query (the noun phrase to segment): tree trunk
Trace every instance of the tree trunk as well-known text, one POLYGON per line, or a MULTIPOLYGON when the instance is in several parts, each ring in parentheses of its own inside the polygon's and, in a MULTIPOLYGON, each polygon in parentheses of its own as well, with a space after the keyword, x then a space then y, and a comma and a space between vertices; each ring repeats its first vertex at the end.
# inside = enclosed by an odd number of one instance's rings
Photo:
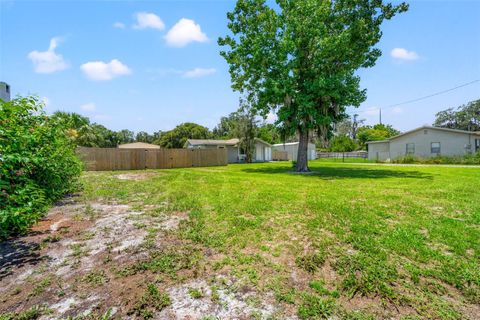
POLYGON ((299 142, 297 158, 296 167, 296 172, 308 172, 310 171, 308 167, 308 141, 309 139, 308 130, 300 130, 299 135, 299 142))

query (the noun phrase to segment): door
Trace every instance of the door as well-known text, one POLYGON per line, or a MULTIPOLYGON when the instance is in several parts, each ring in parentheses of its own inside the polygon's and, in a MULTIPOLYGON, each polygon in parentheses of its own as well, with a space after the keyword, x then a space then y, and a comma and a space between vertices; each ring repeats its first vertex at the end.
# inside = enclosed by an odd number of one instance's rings
POLYGON ((263 161, 263 153, 262 146, 258 144, 257 143, 255 150, 255 161, 263 161))
POLYGON ((264 161, 271 161, 272 159, 271 152, 271 148, 269 147, 265 147, 264 152, 264 161))
POLYGON ((475 152, 479 152, 480 150, 480 139, 475 139, 475 152))

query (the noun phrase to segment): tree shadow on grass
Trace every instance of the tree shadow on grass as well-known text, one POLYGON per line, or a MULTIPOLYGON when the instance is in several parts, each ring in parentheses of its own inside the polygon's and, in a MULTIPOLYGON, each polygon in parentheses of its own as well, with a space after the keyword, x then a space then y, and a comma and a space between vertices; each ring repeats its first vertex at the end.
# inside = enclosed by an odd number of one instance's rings
POLYGON ((378 169, 356 168, 339 168, 337 167, 333 168, 329 167, 315 168, 311 168, 312 171, 308 173, 296 173, 292 167, 288 166, 282 166, 278 167, 245 168, 241 171, 248 173, 279 174, 292 175, 292 176, 296 175, 305 177, 318 178, 326 180, 337 179, 349 179, 353 178, 368 179, 399 178, 422 179, 426 179, 433 180, 433 175, 417 171, 410 170, 408 171, 404 170, 378 169))

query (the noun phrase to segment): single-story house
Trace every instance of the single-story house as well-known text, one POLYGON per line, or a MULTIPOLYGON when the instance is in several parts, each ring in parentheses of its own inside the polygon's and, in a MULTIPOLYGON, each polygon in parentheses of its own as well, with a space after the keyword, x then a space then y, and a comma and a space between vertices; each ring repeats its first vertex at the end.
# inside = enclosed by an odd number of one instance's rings
MULTIPOLYGON (((188 139, 183 147, 188 148, 200 149, 217 148, 226 148, 228 155, 228 163, 237 163, 244 162, 246 157, 244 151, 239 145, 240 140, 236 138, 233 139, 225 140, 195 139, 188 139)), ((254 140, 255 146, 253 154, 253 161, 258 162, 272 161, 272 146, 268 143, 260 139, 256 138, 254 140)))
POLYGON ((160 149, 160 146, 152 144, 141 142, 136 142, 132 143, 122 144, 118 145, 118 148, 127 149, 160 149))
POLYGON ((393 137, 387 140, 367 142, 369 160, 388 161, 409 156, 421 158, 427 158, 434 157, 438 155, 447 156, 459 156, 480 151, 480 132, 476 132, 429 126, 423 126, 393 137))
MULTIPOLYGON (((286 143, 274 144, 273 147, 276 150, 283 151, 287 151, 288 153, 288 160, 292 161, 292 160, 296 161, 297 159, 299 142, 292 142, 290 143, 286 143)), ((315 160, 316 158, 316 148, 315 144, 311 143, 308 143, 308 160, 315 160)))

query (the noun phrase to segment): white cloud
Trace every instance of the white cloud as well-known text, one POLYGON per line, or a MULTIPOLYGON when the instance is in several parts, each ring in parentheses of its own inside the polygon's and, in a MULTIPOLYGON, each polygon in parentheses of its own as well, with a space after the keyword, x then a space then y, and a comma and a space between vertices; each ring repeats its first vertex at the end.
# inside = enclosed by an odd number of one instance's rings
POLYGON ((209 40, 205 33, 202 32, 200 25, 195 23, 195 21, 186 18, 182 18, 168 31, 165 37, 167 44, 173 47, 182 47, 186 46, 189 42, 205 42, 209 40))
POLYGON ((133 26, 134 29, 145 29, 150 28, 160 30, 164 30, 165 26, 164 22, 156 15, 152 13, 144 12, 139 12, 134 15, 136 22, 133 26))
POLYGON ((55 50, 60 40, 59 38, 51 38, 49 47, 47 51, 38 51, 36 50, 29 53, 28 58, 33 62, 35 72, 47 74, 66 69, 69 67, 68 63, 63 59, 62 55, 56 53, 55 50))
POLYGON ((391 52, 391 56, 396 59, 405 60, 417 60, 419 57, 417 53, 413 51, 408 51, 407 49, 401 48, 394 48, 391 52))
POLYGON ((215 74, 216 73, 216 69, 212 68, 194 68, 194 69, 186 71, 183 73, 183 77, 186 78, 196 78, 203 77, 215 74))
POLYGON ((91 112, 96 110, 96 106, 95 103, 88 103, 81 105, 80 108, 85 111, 91 112))
POLYGON ((120 22, 115 22, 113 25, 114 28, 123 29, 127 28, 126 27, 124 23, 120 22))
POLYGON ((110 80, 119 76, 132 74, 128 66, 124 64, 120 61, 116 59, 114 59, 107 63, 102 61, 92 61, 81 65, 80 68, 85 75, 91 80, 97 81, 101 81, 110 80))
POLYGON ((391 112, 394 114, 399 114, 403 113, 404 109, 403 111, 403 108, 399 107, 396 107, 392 108, 391 112))

